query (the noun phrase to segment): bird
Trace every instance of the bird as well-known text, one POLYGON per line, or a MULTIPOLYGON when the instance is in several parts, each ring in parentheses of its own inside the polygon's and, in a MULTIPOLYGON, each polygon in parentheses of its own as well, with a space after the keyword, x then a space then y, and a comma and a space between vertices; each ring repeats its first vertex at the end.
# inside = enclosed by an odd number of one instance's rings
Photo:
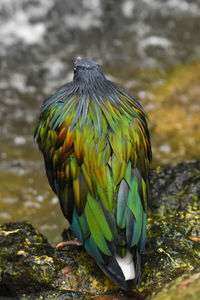
POLYGON ((95 261, 102 271, 120 288, 125 291, 129 290, 129 281, 138 282, 141 269, 141 255, 145 247, 147 232, 147 211, 149 204, 149 186, 150 164, 152 156, 150 138, 147 121, 148 117, 140 103, 119 85, 107 79, 98 63, 88 59, 79 58, 74 63, 74 73, 73 80, 61 87, 44 101, 42 105, 34 136, 41 152, 42 152, 48 180, 52 189, 58 197, 62 211, 78 241, 95 261))

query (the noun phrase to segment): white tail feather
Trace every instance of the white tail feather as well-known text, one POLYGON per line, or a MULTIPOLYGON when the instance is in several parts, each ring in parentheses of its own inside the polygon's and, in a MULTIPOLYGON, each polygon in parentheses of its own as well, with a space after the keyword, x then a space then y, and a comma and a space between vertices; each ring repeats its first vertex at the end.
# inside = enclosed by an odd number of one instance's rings
POLYGON ((125 277, 125 280, 130 280, 135 278, 135 269, 134 265, 133 258, 132 254, 127 250, 127 252, 124 258, 122 258, 116 254, 115 257, 119 265, 120 266, 125 277))

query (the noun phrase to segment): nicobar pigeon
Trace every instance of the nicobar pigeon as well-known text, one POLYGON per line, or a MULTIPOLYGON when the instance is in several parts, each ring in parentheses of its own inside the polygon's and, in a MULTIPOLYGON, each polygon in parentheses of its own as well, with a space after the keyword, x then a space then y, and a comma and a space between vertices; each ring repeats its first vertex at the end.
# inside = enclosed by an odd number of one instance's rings
POLYGON ((147 212, 149 189, 149 179, 151 155, 150 137, 146 121, 147 117, 142 107, 131 95, 118 85, 106 79, 100 67, 96 62, 85 59, 77 59, 74 65, 74 77, 72 82, 66 84, 60 88, 52 95, 44 101, 40 112, 40 116, 35 131, 35 137, 40 149, 43 154, 48 180, 52 189, 58 196, 63 214, 67 219, 75 235, 103 272, 109 277, 123 290, 128 290, 127 280, 137 280, 140 272, 140 258, 145 246, 147 229, 147 212))

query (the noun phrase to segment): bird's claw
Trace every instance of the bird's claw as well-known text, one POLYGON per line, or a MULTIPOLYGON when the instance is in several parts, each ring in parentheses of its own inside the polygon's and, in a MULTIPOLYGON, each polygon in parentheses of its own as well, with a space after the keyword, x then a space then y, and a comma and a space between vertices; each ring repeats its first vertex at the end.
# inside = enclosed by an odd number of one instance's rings
POLYGON ((82 246, 81 242, 77 239, 74 239, 74 240, 59 242, 61 243, 57 244, 56 248, 57 250, 70 246, 82 246))

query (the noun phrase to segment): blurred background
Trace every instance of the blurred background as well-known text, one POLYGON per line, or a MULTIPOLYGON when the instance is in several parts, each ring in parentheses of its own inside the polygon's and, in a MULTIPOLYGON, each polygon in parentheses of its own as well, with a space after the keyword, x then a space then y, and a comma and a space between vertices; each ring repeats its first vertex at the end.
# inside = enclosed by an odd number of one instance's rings
POLYGON ((33 133, 41 105, 45 98, 63 84, 73 79, 73 61, 78 56, 95 60, 101 65, 107 77, 123 86, 143 105, 149 116, 149 123, 152 140, 153 158, 152 167, 199 159, 200 153, 200 0, 86 0, 0 0, 0 223, 28 220, 48 237, 49 241, 54 244, 61 240, 61 233, 67 223, 61 212, 57 198, 51 191, 46 178, 42 156, 39 152, 33 139, 33 133))

